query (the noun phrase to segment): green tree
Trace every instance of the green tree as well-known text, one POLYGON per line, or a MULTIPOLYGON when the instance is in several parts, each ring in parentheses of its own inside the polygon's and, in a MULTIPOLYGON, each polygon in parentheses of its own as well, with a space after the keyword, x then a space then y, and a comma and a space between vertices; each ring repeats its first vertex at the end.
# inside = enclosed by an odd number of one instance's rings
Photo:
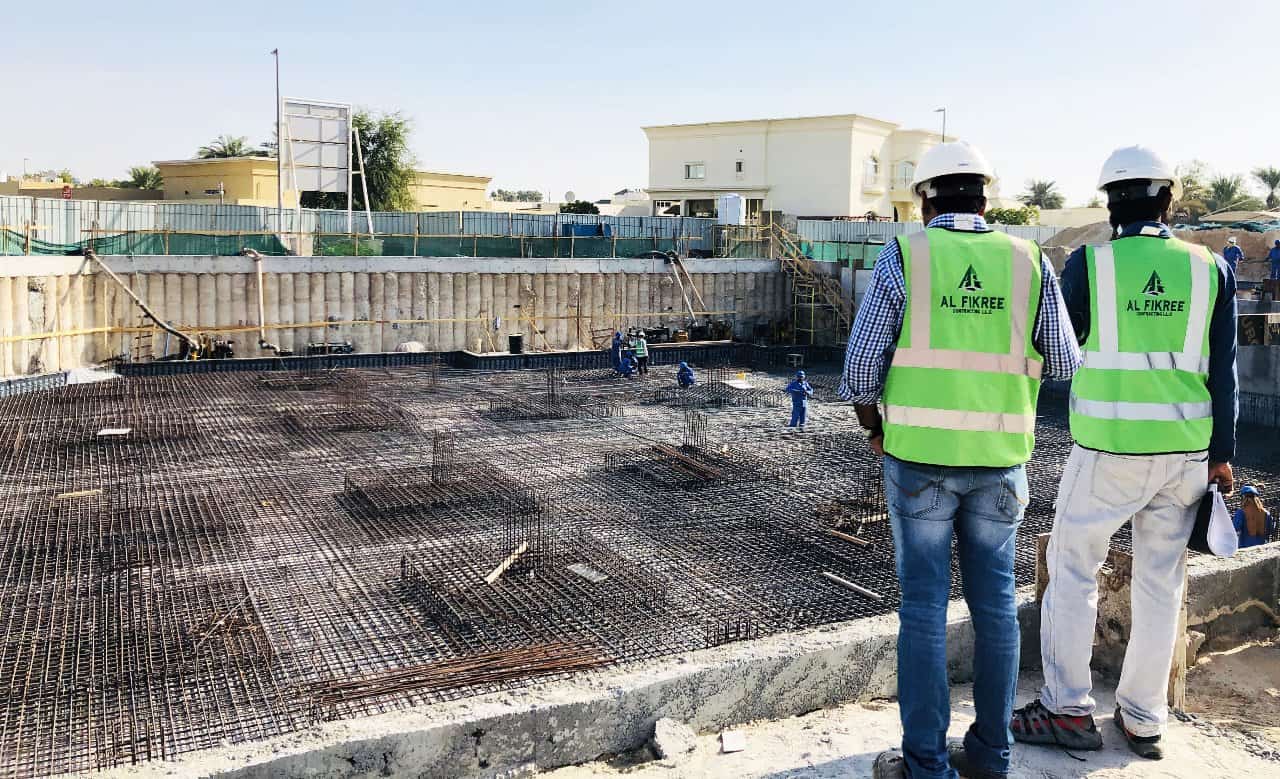
MULTIPOLYGON (((360 111, 353 114, 352 123, 359 135, 359 148, 363 154, 370 209, 378 211, 408 211, 415 207, 411 189, 415 175, 415 163, 409 149, 410 121, 397 112, 375 115, 367 111, 360 111)), ((304 192, 301 199, 302 206, 312 208, 347 208, 346 196, 341 193, 304 192)), ((365 208, 363 191, 358 172, 352 187, 352 209, 361 210, 365 208)), ((358 155, 354 164, 360 164, 358 155)))
POLYGON ((249 145, 246 137, 236 136, 220 135, 208 144, 199 148, 197 152, 197 157, 203 159, 255 156, 252 149, 249 145))
POLYGON ((122 181, 115 182, 116 186, 138 189, 161 189, 163 185, 163 180, 159 171, 156 167, 148 165, 130 167, 129 172, 129 178, 122 181))
POLYGON ((65 184, 70 184, 74 183, 74 177, 70 170, 65 168, 58 172, 57 176, 58 180, 65 184))
POLYGON ((572 214, 599 214, 600 212, 597 206, 589 201, 581 200, 560 204, 559 213, 572 214))
POLYGON ((1086 205, 1087 208, 1101 208, 1105 205, 1100 196, 1095 194, 1088 202, 1086 205))
POLYGON ((1027 191, 1018 197, 1019 201, 1029 206, 1035 206, 1042 209, 1057 209, 1062 208, 1065 202, 1065 198, 1056 188, 1056 181, 1032 180, 1027 183, 1027 191))
POLYGON ((502 189, 495 189, 492 195, 492 200, 503 202, 541 202, 543 198, 541 193, 535 190, 519 190, 513 191, 502 189))
POLYGON ((1039 223, 1039 210, 1034 206, 1026 206, 1019 208, 988 208, 984 215, 986 220, 993 223, 1009 225, 1030 225, 1039 223))
POLYGON ((1208 192, 1206 181, 1208 177, 1207 166, 1202 161, 1193 160, 1178 166, 1177 170, 1182 190, 1179 199, 1172 204, 1171 211, 1178 220, 1196 224, 1209 209, 1205 202, 1208 192))
POLYGON ((1248 193, 1242 176, 1238 174, 1215 176, 1208 181, 1207 192, 1204 201, 1210 216, 1215 213, 1238 210, 1257 210, 1263 207, 1262 201, 1248 193))
POLYGON ((1258 167, 1252 173, 1253 177, 1263 185, 1267 192, 1265 203, 1268 209, 1275 209, 1280 203, 1280 199, 1277 195, 1277 191, 1280 187, 1280 168, 1272 167, 1258 167))

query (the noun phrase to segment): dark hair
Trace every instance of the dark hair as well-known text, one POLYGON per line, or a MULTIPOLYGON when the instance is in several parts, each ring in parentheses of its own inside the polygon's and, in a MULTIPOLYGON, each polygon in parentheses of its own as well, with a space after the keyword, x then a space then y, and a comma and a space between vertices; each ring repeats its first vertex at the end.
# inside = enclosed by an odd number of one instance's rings
POLYGON ((938 193, 934 198, 925 198, 930 207, 938 214, 950 213, 971 214, 978 214, 985 208, 986 202, 984 193, 985 179, 982 175, 961 173, 941 176, 931 179, 930 184, 938 193))

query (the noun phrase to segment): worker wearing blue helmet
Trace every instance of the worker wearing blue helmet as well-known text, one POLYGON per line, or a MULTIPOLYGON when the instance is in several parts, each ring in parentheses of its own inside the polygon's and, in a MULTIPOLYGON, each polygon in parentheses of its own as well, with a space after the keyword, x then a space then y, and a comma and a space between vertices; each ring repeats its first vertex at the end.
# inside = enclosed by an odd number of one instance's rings
POLYGON ((793 379, 787 386, 785 391, 790 394, 792 402, 792 413, 788 427, 797 428, 803 432, 806 424, 809 399, 814 394, 811 386, 806 380, 806 375, 804 371, 798 371, 793 379))
POLYGON ((1275 521, 1270 512, 1265 509, 1258 489, 1251 484, 1241 489, 1241 508, 1236 511, 1233 518, 1233 523, 1238 536, 1240 548, 1255 546, 1267 543, 1275 528, 1275 521))

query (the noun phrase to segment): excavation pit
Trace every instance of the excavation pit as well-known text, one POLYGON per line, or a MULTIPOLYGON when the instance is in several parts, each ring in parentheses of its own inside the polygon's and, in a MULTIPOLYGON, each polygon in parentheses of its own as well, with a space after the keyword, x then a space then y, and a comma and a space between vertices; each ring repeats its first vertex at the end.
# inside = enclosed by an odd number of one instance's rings
MULTIPOLYGON (((815 400, 807 434, 785 430, 785 408, 746 405, 692 411, 650 403, 654 390, 674 383, 674 368, 657 364, 643 380, 619 381, 598 370, 547 372, 404 368, 337 371, 320 387, 280 370, 141 377, 0 398, 0 515, 1 675, 14 682, 0 709, 0 777, 47 775, 177 759, 195 751, 295 734, 333 721, 429 708, 560 679, 685 656, 700 650, 747 651, 808 627, 852 632, 861 619, 877 625, 896 608, 898 591, 876 460, 848 406, 815 400), (563 390, 626 413, 555 418, 492 415, 493 403, 516 406, 563 390), (108 419, 135 431, 113 445, 63 447, 60 431, 86 432, 108 419), (663 478, 650 478, 633 467, 636 455, 663 478), (866 546, 827 532, 836 526, 866 546)), ((1034 535, 1047 529, 1067 444, 1060 398, 1050 398, 1042 420, 1017 575, 1028 584, 1034 572, 1034 535)), ((1265 481, 1280 472, 1276 447, 1261 436, 1241 441, 1241 472, 1265 481)), ((779 393, 789 376, 727 365, 761 391, 779 393)), ((811 381, 834 382, 835 371, 810 368, 811 381)), ((879 638, 864 650, 879 657, 879 638)))

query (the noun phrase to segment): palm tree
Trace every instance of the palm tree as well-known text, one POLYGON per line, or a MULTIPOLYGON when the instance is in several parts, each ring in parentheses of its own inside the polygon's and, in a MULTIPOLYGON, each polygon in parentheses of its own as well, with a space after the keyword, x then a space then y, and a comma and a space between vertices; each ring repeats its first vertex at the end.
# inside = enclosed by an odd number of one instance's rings
POLYGON ((200 147, 197 153, 199 159, 243 157, 253 155, 253 151, 248 144, 247 138, 242 136, 238 137, 225 135, 220 135, 207 145, 200 147))
POLYGON ((1063 207, 1065 200, 1064 196, 1056 190, 1056 181, 1033 180, 1028 183, 1026 192, 1019 196, 1018 200, 1025 205, 1034 206, 1043 209, 1058 209, 1063 207))
POLYGON ((134 166, 129 169, 129 178, 121 183, 124 187, 143 189, 161 189, 163 185, 163 180, 158 169, 153 166, 134 166))
POLYGON ((1252 172, 1253 177, 1261 183, 1267 189, 1266 204, 1268 209, 1275 209, 1280 203, 1280 199, 1277 195, 1277 191, 1280 187, 1280 168, 1270 167, 1259 167, 1252 172))
POLYGON ((1231 210, 1251 210, 1258 209, 1263 205, 1261 201, 1249 194, 1245 187, 1244 180, 1240 174, 1216 176, 1209 181, 1207 190, 1203 199, 1206 206, 1211 214, 1231 210))

